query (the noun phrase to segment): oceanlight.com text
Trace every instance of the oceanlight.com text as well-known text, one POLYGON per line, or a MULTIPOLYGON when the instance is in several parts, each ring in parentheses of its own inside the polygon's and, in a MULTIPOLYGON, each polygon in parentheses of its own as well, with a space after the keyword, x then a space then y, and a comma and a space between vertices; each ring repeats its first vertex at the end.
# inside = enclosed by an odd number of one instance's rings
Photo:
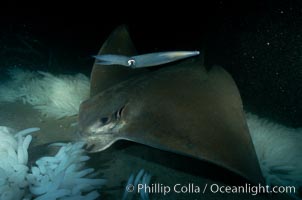
POLYGON ((216 184, 212 184, 210 185, 209 186, 209 190, 213 193, 224 193, 229 194, 233 193, 234 194, 238 194, 245 193, 253 195, 262 194, 273 194, 282 193, 295 194, 296 192, 296 188, 293 186, 271 186, 265 185, 265 186, 260 184, 256 185, 246 184, 242 186, 225 186, 216 184))
POLYGON ((297 189, 293 186, 276 186, 260 185, 262 184, 255 185, 247 184, 239 186, 231 186, 215 184, 208 184, 200 185, 192 183, 183 184, 167 185, 159 183, 155 183, 150 185, 144 184, 138 184, 135 188, 135 186, 130 184, 125 188, 129 192, 145 193, 152 194, 161 194, 166 195, 170 193, 185 194, 203 194, 209 192, 215 194, 219 193, 224 194, 250 194, 254 196, 260 194, 271 194, 280 193, 295 194, 297 189))

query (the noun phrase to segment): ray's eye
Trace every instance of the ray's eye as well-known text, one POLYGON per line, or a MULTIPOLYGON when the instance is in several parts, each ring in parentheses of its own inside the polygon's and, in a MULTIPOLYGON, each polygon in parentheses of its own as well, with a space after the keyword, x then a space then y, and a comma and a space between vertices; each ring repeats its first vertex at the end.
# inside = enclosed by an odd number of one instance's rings
POLYGON ((109 122, 109 118, 107 117, 101 117, 100 120, 101 123, 104 124, 108 123, 109 122))
POLYGON ((122 114, 123 111, 125 106, 121 107, 120 109, 115 112, 115 118, 117 119, 121 118, 122 114))

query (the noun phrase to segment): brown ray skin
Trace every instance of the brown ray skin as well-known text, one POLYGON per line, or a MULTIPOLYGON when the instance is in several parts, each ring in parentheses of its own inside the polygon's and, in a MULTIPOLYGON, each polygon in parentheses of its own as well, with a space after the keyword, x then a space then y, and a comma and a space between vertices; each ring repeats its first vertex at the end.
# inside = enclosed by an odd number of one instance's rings
MULTIPOLYGON (((109 87, 121 81, 129 78, 140 73, 147 71, 147 69, 131 69, 121 66, 115 65, 107 66, 97 65, 95 62, 91 72, 91 76, 90 95, 91 97, 95 95, 109 87)), ((128 56, 133 56, 137 54, 136 50, 133 44, 127 29, 126 25, 121 25, 114 30, 106 41, 103 45, 98 54, 98 55, 103 54, 120 54, 128 56)))
POLYGON ((246 123, 239 92, 231 76, 220 67, 215 66, 209 70, 205 69, 200 59, 196 58, 172 64, 155 71, 142 74, 133 77, 111 86, 83 103, 80 108, 79 121, 79 131, 88 145, 94 145, 92 152, 102 151, 119 139, 129 140, 156 148, 208 161, 228 169, 246 178, 254 183, 263 183, 263 179, 249 132, 246 123), (111 121, 115 126, 106 132, 91 132, 91 127, 100 121, 100 117, 111 117, 111 121), (120 119, 114 119, 114 113, 124 106, 120 119))

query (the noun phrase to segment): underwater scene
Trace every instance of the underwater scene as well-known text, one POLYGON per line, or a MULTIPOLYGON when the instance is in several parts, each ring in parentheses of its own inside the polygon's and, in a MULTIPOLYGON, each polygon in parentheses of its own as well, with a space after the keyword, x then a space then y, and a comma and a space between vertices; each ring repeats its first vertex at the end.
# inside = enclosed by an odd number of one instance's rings
POLYGON ((233 4, 228 1, 216 0, 204 6, 205 12, 197 12, 195 16, 188 16, 190 23, 181 16, 170 14, 166 20, 147 20, 143 23, 121 15, 120 20, 104 21, 108 14, 90 13, 90 15, 48 14, 39 9, 37 14, 19 7, 15 11, 1 14, 0 27, 0 200, 204 200, 257 200, 302 199, 302 4, 299 0, 277 1, 250 1, 233 4))

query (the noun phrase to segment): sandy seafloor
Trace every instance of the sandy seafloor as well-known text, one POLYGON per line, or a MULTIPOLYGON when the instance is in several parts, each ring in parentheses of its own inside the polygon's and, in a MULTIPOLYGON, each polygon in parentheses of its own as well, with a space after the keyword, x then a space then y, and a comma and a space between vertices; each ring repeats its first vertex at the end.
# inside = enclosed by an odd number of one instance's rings
MULTIPOLYGON (((172 187, 176 184, 188 185, 190 183, 202 187, 206 184, 211 184, 216 183, 223 186, 223 183, 215 178, 215 170, 203 169, 203 165, 199 165, 201 161, 192 160, 184 158, 175 154, 163 152, 146 146, 128 142, 119 142, 108 149, 102 152, 90 154, 91 158, 87 165, 101 171, 97 178, 106 178, 108 181, 106 185, 99 190, 101 194, 100 199, 113 200, 122 198, 125 189, 125 185, 131 173, 136 173, 142 168, 149 172, 153 175, 151 182, 165 185, 172 187)), ((33 109, 30 105, 26 105, 21 102, 14 103, 0 103, 0 117, 1 125, 11 127, 16 130, 20 130, 31 127, 40 127, 41 130, 33 134, 33 141, 30 146, 29 151, 29 165, 32 165, 37 158, 51 153, 51 149, 46 144, 57 142, 74 140, 76 138, 75 131, 76 127, 70 125, 77 121, 76 116, 57 120, 44 117, 37 111, 33 109)), ((204 195, 201 190, 201 193, 193 194, 179 194, 172 192, 165 196, 162 194, 150 194, 150 200, 161 199, 171 199, 175 200, 188 199, 206 199, 213 200, 224 199, 229 200, 268 199, 277 200, 292 199, 288 196, 283 194, 273 195, 259 195, 253 196, 250 194, 213 194, 208 191, 204 195)), ((136 195, 133 199, 140 199, 136 195)), ((219 178, 224 177, 220 173, 219 178)), ((212 169, 212 166, 207 167, 212 169)))

